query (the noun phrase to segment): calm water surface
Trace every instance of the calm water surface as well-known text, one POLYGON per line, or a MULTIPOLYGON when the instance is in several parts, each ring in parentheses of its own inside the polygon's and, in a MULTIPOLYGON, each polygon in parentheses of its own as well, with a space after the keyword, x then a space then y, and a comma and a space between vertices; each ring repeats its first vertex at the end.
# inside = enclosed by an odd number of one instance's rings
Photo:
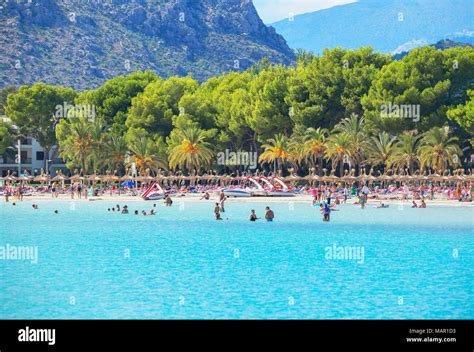
MULTIPOLYGON (((265 203, 240 204, 228 202, 222 223, 213 220, 213 202, 181 202, 177 199, 170 209, 157 204, 158 215, 145 217, 106 212, 113 205, 107 202, 41 203, 38 211, 31 210, 31 201, 15 206, 0 203, 0 246, 36 246, 38 250, 38 264, 16 260, 0 260, 0 318, 9 319, 162 319, 242 318, 375 319, 474 319, 474 207, 457 208, 435 207, 424 209, 392 206, 388 209, 360 209, 351 205, 341 206, 339 212, 334 212, 330 223, 323 223, 317 209, 306 204, 283 202, 272 206, 276 214, 275 223, 247 222, 250 209, 255 208, 259 217, 264 214, 265 203), (338 250, 353 247, 360 256, 356 260, 346 257, 332 259, 328 256, 332 247, 338 250)), ((129 203, 130 210, 150 210, 154 203, 129 203)))

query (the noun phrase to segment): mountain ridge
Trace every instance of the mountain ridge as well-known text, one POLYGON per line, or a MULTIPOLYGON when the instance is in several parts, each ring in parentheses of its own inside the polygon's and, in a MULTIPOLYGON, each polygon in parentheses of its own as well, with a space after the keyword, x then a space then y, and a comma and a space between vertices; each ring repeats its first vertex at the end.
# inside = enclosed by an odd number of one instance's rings
POLYGON ((131 3, 125 0, 111 0, 104 2, 93 0, 53 0, 9 2, 2 0, 0 5, 0 44, 4 49, 0 55, 0 84, 31 84, 37 81, 53 84, 62 84, 78 89, 86 89, 98 86, 108 79, 135 71, 150 69, 164 77, 192 74, 195 78, 202 81, 224 72, 244 70, 266 57, 273 63, 289 64, 294 61, 294 53, 287 45, 285 39, 276 33, 274 29, 263 24, 251 0, 202 0, 198 2, 187 0, 136 0, 131 3))
POLYGON ((439 0, 435 2, 428 0, 360 0, 353 3, 335 6, 331 8, 295 16, 293 21, 287 20, 279 21, 272 24, 276 29, 278 33, 282 34, 293 49, 304 49, 318 54, 327 48, 341 47, 345 49, 354 49, 360 47, 371 46, 377 51, 396 54, 421 46, 430 45, 446 38, 456 41, 464 41, 474 37, 474 24, 471 20, 474 16, 474 3, 469 0, 439 0))

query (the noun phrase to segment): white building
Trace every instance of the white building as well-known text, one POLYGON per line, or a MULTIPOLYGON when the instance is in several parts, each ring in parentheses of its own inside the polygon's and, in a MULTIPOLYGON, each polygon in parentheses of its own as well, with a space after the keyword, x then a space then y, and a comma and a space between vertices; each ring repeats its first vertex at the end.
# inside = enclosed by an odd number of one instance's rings
MULTIPOLYGON (((35 139, 27 137, 27 138, 20 138, 20 159, 18 156, 18 140, 13 147, 12 154, 17 156, 12 158, 0 155, 0 176, 2 177, 7 175, 9 170, 11 174, 15 173, 17 176, 20 169, 22 175, 26 169, 30 175, 38 175, 41 173, 41 169, 44 169, 46 156, 43 148, 35 139)), ((54 158, 56 146, 50 152, 48 158, 47 158, 50 171, 50 175, 55 176, 56 174, 56 170, 60 169, 65 172, 66 168, 64 161, 57 157, 54 158)), ((0 119, 6 122, 10 122, 10 120, 4 116, 0 116, 0 119)))

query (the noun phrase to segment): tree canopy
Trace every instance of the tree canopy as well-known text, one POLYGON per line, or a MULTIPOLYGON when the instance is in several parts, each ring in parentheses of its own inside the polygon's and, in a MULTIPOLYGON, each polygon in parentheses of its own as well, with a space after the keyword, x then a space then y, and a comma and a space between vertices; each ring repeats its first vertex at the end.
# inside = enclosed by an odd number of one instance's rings
POLYGON ((227 149, 259 152, 262 164, 268 169, 285 166, 309 172, 309 168, 330 166, 342 173, 345 166, 362 167, 369 165, 381 169, 392 167, 403 168, 456 166, 454 153, 464 154, 464 161, 472 150, 462 145, 468 135, 472 140, 474 115, 474 49, 468 47, 443 50, 426 47, 412 50, 403 60, 395 61, 390 56, 374 52, 369 47, 355 50, 332 49, 319 56, 299 51, 297 65, 288 67, 272 65, 266 60, 244 72, 233 72, 212 78, 201 84, 189 76, 164 79, 151 72, 138 72, 112 79, 98 89, 79 93, 67 88, 37 84, 31 87, 22 87, 7 98, 6 112, 20 132, 34 137, 47 149, 58 141, 64 157, 69 160, 69 165, 95 171, 111 168, 125 170, 127 161, 134 160, 144 168, 192 169, 217 167, 213 155, 227 149), (93 106, 95 121, 77 120, 78 116, 69 114, 55 132, 53 117, 57 105, 93 106), (89 147, 88 158, 82 157, 71 147, 73 131, 79 141, 79 132, 90 133, 92 139, 100 139, 89 147), (440 145, 450 145, 449 160, 441 162, 439 158, 448 157, 437 151, 440 145), (113 162, 101 154, 105 149, 113 155, 113 162), (449 126, 449 136, 438 131, 449 126))

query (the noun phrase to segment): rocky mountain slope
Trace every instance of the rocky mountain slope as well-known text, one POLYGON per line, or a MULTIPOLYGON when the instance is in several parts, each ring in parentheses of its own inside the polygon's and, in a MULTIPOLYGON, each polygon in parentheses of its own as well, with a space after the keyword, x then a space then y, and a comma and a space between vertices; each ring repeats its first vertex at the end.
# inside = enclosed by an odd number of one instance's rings
POLYGON ((0 86, 30 84, 40 81, 51 84, 61 84, 79 89, 85 89, 101 85, 106 79, 138 70, 150 69, 163 76, 192 74, 196 79, 203 80, 230 70, 244 70, 265 57, 275 63, 289 64, 294 60, 294 53, 287 45, 283 37, 277 34, 273 28, 264 25, 250 0, 14 0, 0 0, 0 86))

